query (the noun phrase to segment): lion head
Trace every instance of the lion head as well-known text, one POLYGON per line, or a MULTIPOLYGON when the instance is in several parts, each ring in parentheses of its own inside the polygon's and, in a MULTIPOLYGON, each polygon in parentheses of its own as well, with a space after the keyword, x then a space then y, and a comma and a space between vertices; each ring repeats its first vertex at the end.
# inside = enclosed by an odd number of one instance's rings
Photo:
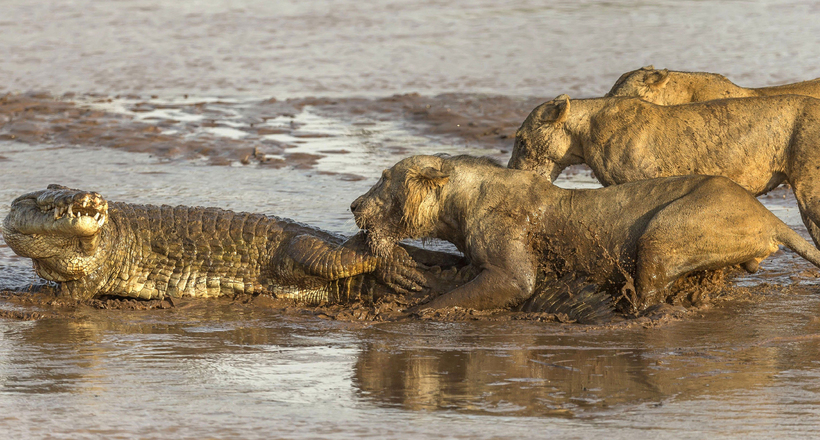
POLYGON ((670 78, 668 69, 658 70, 650 65, 637 70, 631 71, 623 74, 616 82, 611 89, 605 96, 608 97, 638 97, 647 101, 662 105, 674 104, 678 102, 668 102, 664 92, 670 78))
POLYGON ((570 115, 570 98, 566 95, 561 95, 552 100, 540 105, 531 112, 516 133, 515 143, 511 159, 508 164, 509 168, 535 171, 552 181, 556 179, 563 169, 572 164, 583 163, 583 159, 572 153, 573 139, 566 127, 566 123, 570 115))
POLYGON ((376 255, 387 256, 398 241, 407 238, 425 238, 431 236, 436 224, 440 207, 439 199, 441 189, 450 177, 452 166, 443 157, 433 156, 414 156, 405 159, 383 172, 378 182, 366 193, 355 200, 351 205, 357 226, 367 231, 370 248, 376 255))

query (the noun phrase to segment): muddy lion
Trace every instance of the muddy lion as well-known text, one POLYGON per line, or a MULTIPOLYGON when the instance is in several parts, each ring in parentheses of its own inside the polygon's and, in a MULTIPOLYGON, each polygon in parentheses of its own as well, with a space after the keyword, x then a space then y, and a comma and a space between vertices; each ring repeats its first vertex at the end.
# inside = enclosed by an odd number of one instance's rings
POLYGON ((726 176, 756 195, 764 194, 786 180, 791 184, 803 219, 815 243, 820 245, 820 139, 820 100, 792 95, 720 100, 663 107, 637 98, 602 98, 571 100, 564 94, 533 109, 516 134, 515 146, 508 167, 536 171, 553 180, 569 165, 586 163, 604 186, 657 177, 696 174, 726 176))
POLYGON ((663 70, 656 70, 651 66, 647 66, 640 69, 625 73, 618 79, 606 96, 611 97, 639 97, 647 101, 662 105, 672 105, 728 98, 752 97, 789 94, 801 95, 820 98, 820 78, 802 82, 771 87, 753 88, 746 88, 736 85, 722 75, 713 73, 701 72, 687 72, 663 70))
POLYGON ((379 182, 350 205, 358 226, 368 232, 370 249, 379 256, 391 251, 397 242, 406 238, 436 238, 452 242, 480 272, 475 279, 427 303, 433 308, 459 306, 477 309, 510 308, 531 296, 541 272, 554 273, 554 279, 574 270, 604 285, 610 285, 623 295, 615 298, 622 310, 637 311, 665 300, 670 286, 678 278, 689 273, 739 264, 752 273, 759 263, 783 243, 816 266, 820 266, 820 252, 770 212, 748 192, 727 178, 710 176, 685 176, 654 179, 592 190, 569 190, 556 187, 547 179, 532 172, 507 169, 489 159, 469 157, 412 156, 385 170, 379 182))

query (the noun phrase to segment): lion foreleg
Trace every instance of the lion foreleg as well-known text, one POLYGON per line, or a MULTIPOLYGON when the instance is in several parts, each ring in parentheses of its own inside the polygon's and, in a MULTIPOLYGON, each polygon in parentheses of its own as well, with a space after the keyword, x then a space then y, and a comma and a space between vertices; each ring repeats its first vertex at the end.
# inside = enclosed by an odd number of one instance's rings
POLYGON ((807 157, 807 154, 797 154, 797 157, 793 159, 793 165, 789 175, 789 182, 792 186, 802 219, 816 247, 820 248, 820 179, 817 178, 817 172, 820 167, 816 160, 807 157))
POLYGON ((509 271, 495 266, 483 268, 477 277, 464 285, 439 297, 422 307, 427 308, 435 308, 460 307, 484 310, 506 308, 518 304, 532 295, 534 284, 534 273, 529 275, 513 274, 509 271))
POLYGON ((795 187, 795 195, 797 199, 798 205, 802 220, 808 231, 816 247, 820 248, 820 226, 817 225, 820 223, 820 201, 818 201, 816 197, 812 197, 808 195, 803 191, 798 192, 795 187))

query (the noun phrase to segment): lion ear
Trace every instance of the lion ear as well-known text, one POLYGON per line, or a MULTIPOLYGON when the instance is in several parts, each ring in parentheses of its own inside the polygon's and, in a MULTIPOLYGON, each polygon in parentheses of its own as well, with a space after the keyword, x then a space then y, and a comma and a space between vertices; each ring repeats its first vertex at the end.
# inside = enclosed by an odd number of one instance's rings
MULTIPOLYGON (((423 208, 423 203, 434 190, 441 187, 449 180, 453 165, 441 160, 440 168, 429 166, 422 168, 410 168, 405 176, 406 196, 404 203, 402 221, 407 227, 409 231, 418 231, 425 225, 431 222, 437 211, 429 205, 423 208)), ((438 205, 433 202, 432 206, 438 205)))
POLYGON ((667 68, 662 70, 658 70, 647 73, 644 80, 645 84, 654 89, 659 89, 665 87, 669 80, 669 72, 667 68))
POLYGON ((570 108, 570 97, 565 94, 561 94, 552 101, 552 104, 555 105, 558 111, 556 116, 551 115, 543 119, 547 122, 556 123, 562 123, 566 121, 568 117, 570 108))
POLYGON ((639 70, 647 71, 650 71, 655 70, 653 65, 648 65, 643 67, 639 70))
POLYGON ((444 185, 449 179, 449 173, 443 170, 428 166, 418 170, 418 169, 408 174, 408 180, 412 181, 412 183, 426 190, 430 190, 444 185))

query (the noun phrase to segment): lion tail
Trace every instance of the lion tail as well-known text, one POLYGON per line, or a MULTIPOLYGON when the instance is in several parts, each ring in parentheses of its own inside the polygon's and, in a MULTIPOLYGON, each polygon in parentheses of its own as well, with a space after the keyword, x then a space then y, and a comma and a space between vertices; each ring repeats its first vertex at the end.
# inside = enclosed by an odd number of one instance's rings
POLYGON ((781 222, 781 226, 776 235, 776 240, 791 249, 799 255, 810 262, 815 266, 820 267, 820 251, 813 245, 784 223, 781 222))

